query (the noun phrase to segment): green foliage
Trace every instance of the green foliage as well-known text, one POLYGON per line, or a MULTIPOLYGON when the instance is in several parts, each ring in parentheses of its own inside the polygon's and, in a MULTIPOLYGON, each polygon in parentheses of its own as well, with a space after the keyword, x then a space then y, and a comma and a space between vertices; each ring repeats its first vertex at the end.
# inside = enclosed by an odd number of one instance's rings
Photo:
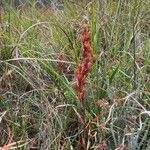
POLYGON ((36 146, 39 149, 77 149, 80 139, 85 127, 97 117, 98 118, 87 135, 87 140, 89 149, 98 149, 105 141, 108 149, 112 150, 122 145, 130 149, 148 149, 149 130, 150 126, 149 121, 150 114, 148 110, 150 106, 150 85, 149 81, 150 67, 149 13, 148 9, 149 5, 147 0, 135 0, 127 1, 119 0, 101 1, 95 0, 90 2, 86 1, 78 1, 74 3, 65 0, 63 9, 59 10, 55 7, 50 7, 37 8, 35 2, 30 2, 30 5, 24 4, 17 9, 12 6, 10 1, 6 2, 1 11, 0 18, 0 125, 2 136, 2 140, 0 140, 0 148, 4 145, 8 138, 10 132, 13 137, 11 143, 18 142, 14 146, 18 149, 31 149, 36 146), (85 107, 85 114, 87 118, 87 123, 83 122, 80 115, 83 111, 79 100, 73 88, 75 71, 81 60, 82 45, 80 41, 80 37, 82 33, 82 25, 85 21, 88 23, 91 36, 91 43, 93 50, 93 55, 97 55, 97 60, 93 66, 86 85, 87 93, 85 97, 86 102, 85 107), (23 143, 21 146, 20 141, 23 143))

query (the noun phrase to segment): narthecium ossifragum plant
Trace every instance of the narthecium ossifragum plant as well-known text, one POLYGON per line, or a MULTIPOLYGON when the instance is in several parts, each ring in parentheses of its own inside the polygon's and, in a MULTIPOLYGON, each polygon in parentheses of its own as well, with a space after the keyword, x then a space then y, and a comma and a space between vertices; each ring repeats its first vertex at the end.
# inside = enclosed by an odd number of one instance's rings
MULTIPOLYGON (((83 116, 81 115, 82 120, 85 124, 87 121, 87 120, 85 112, 85 98, 86 90, 85 85, 87 81, 87 77, 90 72, 92 68, 93 63, 96 61, 96 55, 93 55, 93 50, 90 44, 90 33, 88 29, 88 25, 86 24, 84 24, 83 27, 83 35, 81 37, 81 41, 83 45, 83 49, 81 55, 82 53, 81 59, 82 57, 81 64, 80 62, 76 70, 75 75, 77 81, 76 82, 74 85, 74 88, 77 93, 79 99, 83 108, 83 116)), ((86 149, 86 144, 87 146, 86 139, 87 136, 86 136, 88 132, 87 129, 84 129, 84 131, 82 135, 82 137, 78 144, 79 147, 80 147, 81 145, 82 149, 86 149)), ((79 149, 81 148, 77 148, 79 149)))
POLYGON ((74 83, 74 88, 76 91, 79 99, 82 104, 83 105, 84 105, 86 89, 85 88, 85 84, 87 80, 87 77, 91 70, 92 66, 92 65, 96 60, 96 55, 92 55, 93 51, 93 50, 90 44, 90 33, 88 29, 88 25, 86 24, 84 24, 83 27, 83 35, 81 37, 81 41, 83 45, 82 58, 82 62, 79 64, 75 73, 75 76, 77 80, 75 84, 74 83))

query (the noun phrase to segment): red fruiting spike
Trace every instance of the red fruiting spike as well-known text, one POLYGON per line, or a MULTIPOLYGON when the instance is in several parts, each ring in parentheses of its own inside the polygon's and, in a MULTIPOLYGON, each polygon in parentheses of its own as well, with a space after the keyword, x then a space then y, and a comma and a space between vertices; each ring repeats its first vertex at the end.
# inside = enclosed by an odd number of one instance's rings
POLYGON ((86 83, 86 79, 85 76, 82 80, 82 83, 85 84, 86 83))
POLYGON ((90 43, 90 32, 88 30, 88 26, 89 25, 85 24, 83 26, 83 34, 80 39, 81 39, 81 41, 83 45, 83 49, 82 53, 83 59, 82 57, 82 62, 78 67, 75 73, 76 79, 77 79, 77 83, 74 85, 74 89, 77 91, 78 97, 81 100, 79 101, 83 101, 84 100, 84 96, 86 92, 86 88, 85 90, 84 85, 86 82, 86 78, 88 74, 91 70, 91 66, 90 62, 92 63, 94 61, 94 57, 96 61, 96 57, 95 56, 93 57, 91 53, 92 53, 92 49, 90 43))
POLYGON ((89 50, 90 54, 93 50, 91 47, 89 50))
POLYGON ((79 75, 78 70, 76 70, 75 75, 76 79, 78 75, 78 73, 79 75))
POLYGON ((86 75, 87 77, 88 71, 88 70, 89 69, 85 68, 83 73, 85 77, 86 75))
POLYGON ((80 38, 80 40, 83 44, 85 40, 85 36, 83 34, 80 38))
POLYGON ((97 58, 98 57, 94 54, 92 58, 92 60, 95 64, 97 58))
POLYGON ((82 55, 84 58, 87 57, 87 52, 84 48, 82 55))
POLYGON ((77 79, 80 80, 82 79, 82 72, 79 72, 77 75, 77 79))
POLYGON ((83 66, 79 65, 78 68, 79 73, 81 73, 82 69, 82 67, 83 66))
POLYGON ((89 63, 88 66, 88 71, 90 72, 92 67, 91 63, 89 63))
POLYGON ((76 82, 73 86, 73 88, 77 91, 79 88, 79 86, 76 82))
POLYGON ((85 33, 84 37, 85 35, 84 39, 85 41, 89 41, 90 39, 90 32, 85 32, 85 33))
POLYGON ((88 51, 90 49, 91 49, 90 43, 89 42, 85 42, 84 45, 84 49, 88 51))
POLYGON ((88 30, 88 25, 86 23, 84 24, 83 25, 84 32, 87 32, 88 30))
POLYGON ((90 40, 90 33, 89 32, 85 32, 84 35, 80 36, 82 37, 80 38, 82 43, 84 43, 90 40))
POLYGON ((84 32, 84 34, 80 37, 80 41, 83 43, 85 43, 85 42, 90 40, 90 32, 84 32))
POLYGON ((93 50, 91 47, 91 46, 87 49, 86 50, 90 55, 93 50))
POLYGON ((78 94, 79 99, 82 100, 83 100, 83 94, 84 93, 80 92, 78 94))
POLYGON ((84 58, 89 58, 91 54, 86 50, 84 50, 83 55, 84 58))
POLYGON ((86 39, 85 35, 82 35, 80 39, 83 44, 86 40, 86 39))
POLYGON ((78 80, 78 86, 79 86, 78 90, 79 92, 82 87, 82 85, 81 81, 79 82, 78 80))
POLYGON ((88 64, 86 68, 84 66, 83 75, 87 74, 86 73, 88 68, 88 64))
POLYGON ((87 68, 84 68, 83 74, 86 76, 91 70, 91 64, 88 64, 87 68))
POLYGON ((86 92, 86 89, 84 87, 82 90, 83 96, 86 92))
POLYGON ((79 78, 81 79, 77 81, 80 81, 81 84, 85 84, 84 83, 85 78, 83 72, 82 74, 82 78, 79 78))
POLYGON ((81 67, 77 69, 75 73, 76 78, 80 78, 78 77, 81 76, 82 71, 82 67, 81 67))
POLYGON ((83 62, 88 64, 90 60, 89 55, 88 53, 88 57, 87 57, 83 60, 85 61, 83 62))
POLYGON ((79 77, 77 78, 79 86, 82 85, 82 81, 84 74, 83 76, 83 72, 82 74, 77 76, 79 77))
POLYGON ((88 66, 88 63, 85 62, 84 65, 84 70, 83 73, 88 66))

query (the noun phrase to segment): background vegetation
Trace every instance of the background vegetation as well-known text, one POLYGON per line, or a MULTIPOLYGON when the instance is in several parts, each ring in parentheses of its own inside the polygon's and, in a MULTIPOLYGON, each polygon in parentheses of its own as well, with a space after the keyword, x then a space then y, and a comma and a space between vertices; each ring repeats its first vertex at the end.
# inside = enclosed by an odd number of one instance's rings
POLYGON ((1 1, 0 14, 0 146, 2 150, 11 149, 28 150, 26 149, 49 150, 67 150, 80 149, 80 142, 81 136, 86 126, 96 117, 97 119, 88 131, 86 139, 86 149, 101 150, 123 150, 149 150, 150 144, 150 80, 150 1, 146 0, 99 0, 87 1, 83 0, 79 1, 64 1, 58 5, 52 2, 50 6, 41 2, 23 0, 25 1, 14 6, 14 1, 1 1), (72 85, 76 82, 75 71, 81 60, 82 45, 80 39, 82 32, 82 26, 86 21, 89 26, 89 30, 91 34, 91 45, 93 49, 93 54, 98 57, 88 77, 88 81, 86 85, 87 92, 85 98, 85 115, 88 121, 83 124, 80 114, 82 113, 81 104, 72 85))

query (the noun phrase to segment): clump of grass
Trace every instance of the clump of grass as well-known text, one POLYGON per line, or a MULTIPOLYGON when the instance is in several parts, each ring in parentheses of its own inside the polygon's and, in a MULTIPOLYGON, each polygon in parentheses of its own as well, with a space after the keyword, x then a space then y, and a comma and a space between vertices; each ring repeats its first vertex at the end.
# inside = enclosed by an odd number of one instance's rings
POLYGON ((132 149, 149 149, 149 116, 150 99, 149 82, 149 56, 149 47, 150 47, 148 23, 149 19, 148 5, 146 0, 120 1, 111 0, 108 2, 94 0, 90 2, 80 1, 73 4, 66 1, 64 3, 64 10, 58 10, 56 6, 54 11, 47 7, 40 9, 31 3, 23 5, 16 9, 5 3, 6 4, 0 17, 0 75, 0 135, 1 133, 0 147, 7 145, 12 144, 19 149, 77 149, 78 142, 83 131, 88 128, 88 132, 86 144, 87 149, 119 149, 123 148, 132 149), (92 71, 86 77, 87 81, 86 92, 80 99, 86 99, 86 107, 85 114, 88 121, 84 124, 81 123, 80 118, 81 104, 77 95, 72 86, 76 81, 74 75, 75 65, 80 63, 82 46, 80 40, 82 29, 82 25, 84 21, 88 22, 89 27, 88 32, 91 32, 90 43, 94 53, 97 57, 96 61, 92 67, 92 71), (12 139, 8 142, 10 130, 12 134, 12 139), (23 143, 16 143, 22 141, 23 143))

